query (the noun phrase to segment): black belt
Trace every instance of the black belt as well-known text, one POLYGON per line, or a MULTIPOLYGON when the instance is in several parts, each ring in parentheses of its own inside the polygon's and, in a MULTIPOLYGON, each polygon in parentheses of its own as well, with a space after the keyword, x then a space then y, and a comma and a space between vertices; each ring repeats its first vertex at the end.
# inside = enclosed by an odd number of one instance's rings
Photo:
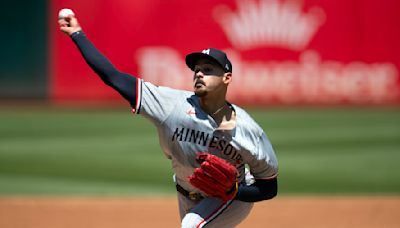
POLYGON ((188 191, 178 184, 176 184, 176 190, 183 195, 189 199, 194 201, 198 201, 203 199, 204 198, 200 193, 194 192, 190 192, 188 191))

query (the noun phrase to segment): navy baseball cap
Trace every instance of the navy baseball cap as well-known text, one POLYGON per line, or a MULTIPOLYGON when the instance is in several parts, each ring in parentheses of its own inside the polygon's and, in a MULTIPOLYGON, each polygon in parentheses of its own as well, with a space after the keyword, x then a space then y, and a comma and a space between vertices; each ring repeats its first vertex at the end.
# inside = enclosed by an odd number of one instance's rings
POLYGON ((187 55, 185 59, 186 61, 187 66, 193 71, 196 64, 198 60, 205 58, 209 59, 217 63, 223 68, 225 72, 232 72, 232 65, 226 54, 222 51, 214 48, 209 48, 199 52, 194 52, 187 55))

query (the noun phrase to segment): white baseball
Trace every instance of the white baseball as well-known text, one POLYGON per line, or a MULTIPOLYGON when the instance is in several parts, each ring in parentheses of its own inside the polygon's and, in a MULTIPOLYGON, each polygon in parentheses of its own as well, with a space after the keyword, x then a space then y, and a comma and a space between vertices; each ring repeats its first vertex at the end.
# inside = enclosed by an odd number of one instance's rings
POLYGON ((68 16, 69 15, 73 15, 73 16, 75 15, 73 11, 71 9, 65 8, 63 10, 62 8, 59 12, 58 17, 60 19, 62 19, 68 16))

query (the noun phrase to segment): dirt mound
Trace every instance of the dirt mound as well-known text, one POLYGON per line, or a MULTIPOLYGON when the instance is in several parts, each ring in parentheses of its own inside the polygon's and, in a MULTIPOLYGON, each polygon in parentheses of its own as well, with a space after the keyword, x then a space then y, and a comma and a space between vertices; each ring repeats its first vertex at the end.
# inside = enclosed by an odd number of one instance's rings
MULTIPOLYGON (((118 198, 57 198, 45 197, 30 198, 24 197, 14 198, 0 198, 0 227, 9 228, 86 228, 90 227, 103 228, 158 227, 180 227, 177 205, 177 201, 174 197, 118 198)), ((389 228, 400 227, 398 216, 400 209, 400 197, 278 197, 270 201, 260 202, 256 204, 249 217, 241 224, 238 228, 259 228, 272 227, 276 228, 293 227, 300 228, 304 227, 345 228, 361 227, 366 228, 372 227, 376 228, 381 227, 389 228)))

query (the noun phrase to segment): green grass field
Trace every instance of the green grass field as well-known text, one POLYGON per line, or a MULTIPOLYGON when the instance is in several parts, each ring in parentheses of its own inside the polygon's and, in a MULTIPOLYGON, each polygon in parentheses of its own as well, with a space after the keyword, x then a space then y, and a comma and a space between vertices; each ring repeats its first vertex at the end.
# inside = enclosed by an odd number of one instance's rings
MULTIPOLYGON (((170 164, 159 148, 155 127, 142 117, 133 115, 127 110, 92 109, 88 110, 44 108, 17 108, 11 109, 2 107, 0 113, 0 195, 107 195, 174 194, 170 164)), ((382 107, 378 108, 291 108, 249 109, 250 113, 266 131, 276 151, 280 166, 279 185, 281 194, 368 194, 400 195, 400 107, 382 107)))

